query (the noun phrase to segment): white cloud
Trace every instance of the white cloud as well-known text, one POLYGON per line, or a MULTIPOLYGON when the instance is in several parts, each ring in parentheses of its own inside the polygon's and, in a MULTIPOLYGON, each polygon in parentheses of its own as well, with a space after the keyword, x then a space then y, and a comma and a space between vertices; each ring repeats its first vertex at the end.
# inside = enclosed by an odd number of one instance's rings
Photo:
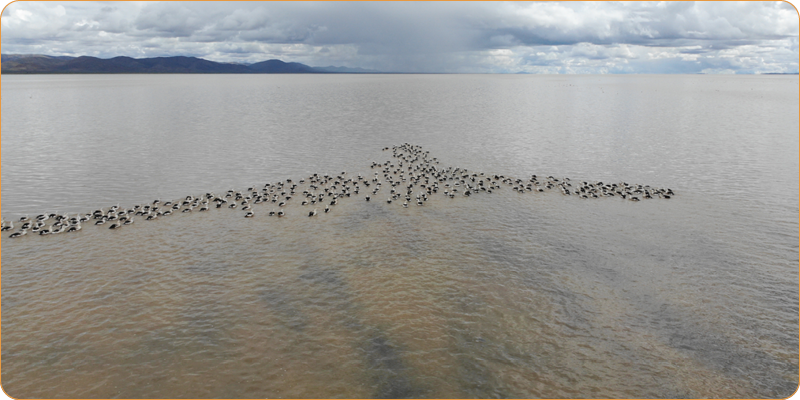
POLYGON ((796 71, 798 55, 798 16, 796 10, 785 2, 489 2, 425 2, 421 3, 387 2, 49 2, 27 1, 11 3, 2 14, 2 44, 4 53, 40 53, 59 55, 131 56, 136 57, 190 55, 218 61, 256 62, 275 57, 316 66, 337 65, 413 72, 612 72, 675 72, 732 71, 750 73, 796 71))

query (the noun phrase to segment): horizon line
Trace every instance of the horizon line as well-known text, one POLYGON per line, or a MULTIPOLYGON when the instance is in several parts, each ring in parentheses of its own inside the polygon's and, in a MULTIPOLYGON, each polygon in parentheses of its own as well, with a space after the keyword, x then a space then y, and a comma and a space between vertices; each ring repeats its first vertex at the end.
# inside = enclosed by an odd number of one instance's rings
MULTIPOLYGON (((683 72, 679 73, 669 72, 611 72, 589 73, 547 73, 520 71, 514 72, 405 72, 375 70, 360 67, 326 66, 312 66, 294 61, 285 61, 275 58, 249 63, 213 61, 202 57, 181 55, 148 57, 137 58, 125 55, 121 55, 105 58, 87 55, 73 56, 60 56, 36 53, 0 53, 0 64, 3 56, 39 56, 55 58, 76 58, 85 57, 103 60, 110 60, 116 58, 127 58, 137 60, 164 58, 192 58, 218 64, 227 64, 247 66, 269 61, 277 61, 287 64, 298 64, 312 68, 336 68, 359 69, 364 72, 331 72, 325 71, 303 72, 277 72, 283 74, 394 74, 418 74, 455 75, 469 75, 473 74, 484 75, 800 75, 800 71, 790 72, 747 72, 735 71, 726 73, 683 72)), ((96 74, 100 75, 113 74, 236 74, 244 74, 245 73, 216 72, 84 72, 26 72, 8 71, 0 73, 19 75, 55 75, 96 74)), ((269 73, 277 73, 275 72, 260 72, 260 74, 269 73)), ((259 72, 252 72, 258 75, 259 72)))

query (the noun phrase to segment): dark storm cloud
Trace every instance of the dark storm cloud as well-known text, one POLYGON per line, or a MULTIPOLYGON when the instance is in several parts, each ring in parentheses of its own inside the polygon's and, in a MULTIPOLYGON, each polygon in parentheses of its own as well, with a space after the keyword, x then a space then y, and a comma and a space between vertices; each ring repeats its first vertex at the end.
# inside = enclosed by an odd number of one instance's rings
POLYGON ((57 55, 134 56, 194 55, 217 61, 257 62, 273 57, 315 65, 339 65, 411 72, 636 72, 635 67, 649 72, 655 67, 677 72, 682 64, 685 72, 737 70, 735 61, 724 66, 714 57, 740 57, 763 60, 761 68, 743 67, 739 70, 771 72, 797 70, 798 13, 784 2, 532 2, 114 2, 16 2, 5 8, 2 21, 2 43, 4 53, 43 53, 57 55))

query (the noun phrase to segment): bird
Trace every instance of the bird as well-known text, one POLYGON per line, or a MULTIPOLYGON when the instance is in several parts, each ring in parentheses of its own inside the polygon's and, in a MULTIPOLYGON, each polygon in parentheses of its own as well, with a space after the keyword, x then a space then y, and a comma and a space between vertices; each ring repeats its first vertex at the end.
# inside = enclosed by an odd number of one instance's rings
POLYGON ((14 228, 13 221, 9 221, 9 225, 6 225, 2 227, 2 231, 6 231, 10 230, 14 228))
MULTIPOLYGON (((397 146, 383 148, 390 151, 393 159, 383 162, 372 162, 374 176, 348 176, 344 170, 341 174, 314 174, 299 180, 286 179, 275 183, 268 183, 261 189, 257 184, 244 191, 229 190, 219 195, 210 192, 197 196, 189 195, 174 201, 156 200, 135 206, 122 208, 120 204, 107 208, 100 208, 91 213, 72 216, 59 213, 37 215, 33 218, 26 216, 18 219, 20 227, 13 237, 23 236, 29 230, 42 235, 81 230, 81 223, 93 219, 96 226, 113 220, 110 230, 133 223, 132 216, 141 215, 149 221, 179 211, 190 212, 197 207, 201 211, 209 211, 211 201, 218 209, 225 205, 247 211, 246 218, 253 217, 258 203, 272 201, 281 211, 270 210, 269 215, 285 216, 284 207, 294 195, 301 196, 302 206, 319 203, 326 214, 343 199, 357 196, 360 189, 366 188, 364 200, 370 202, 384 185, 392 191, 386 199, 387 205, 397 201, 406 209, 416 196, 416 205, 422 206, 441 190, 445 196, 453 198, 462 192, 464 197, 477 197, 497 191, 507 185, 516 192, 522 194, 532 191, 543 192, 558 189, 566 196, 572 195, 585 199, 592 199, 617 196, 634 201, 675 197, 671 189, 623 182, 611 183, 572 180, 566 177, 560 178, 531 175, 523 180, 509 176, 469 171, 465 168, 440 166, 439 160, 432 157, 419 146, 405 143, 397 146), (52 218, 56 220, 48 228, 45 222, 52 218)), ((14 231, 15 221, 0 221, 0 231, 14 231)), ((308 216, 315 216, 319 213, 316 207, 308 216)))

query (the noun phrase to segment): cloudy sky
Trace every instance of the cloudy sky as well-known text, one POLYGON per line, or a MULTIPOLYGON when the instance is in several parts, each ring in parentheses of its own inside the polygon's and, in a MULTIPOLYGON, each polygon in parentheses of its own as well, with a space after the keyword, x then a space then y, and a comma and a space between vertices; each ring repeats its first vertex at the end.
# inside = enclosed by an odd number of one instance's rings
POLYGON ((9 4, 2 13, 2 54, 87 55, 104 58, 122 55, 137 58, 163 56, 193 56, 215 61, 251 63, 275 58, 315 66, 348 66, 396 72, 539 73, 753 73, 798 71, 798 13, 790 3, 775 1, 751 2, 270 2, 94 2, 22 1, 9 4))

